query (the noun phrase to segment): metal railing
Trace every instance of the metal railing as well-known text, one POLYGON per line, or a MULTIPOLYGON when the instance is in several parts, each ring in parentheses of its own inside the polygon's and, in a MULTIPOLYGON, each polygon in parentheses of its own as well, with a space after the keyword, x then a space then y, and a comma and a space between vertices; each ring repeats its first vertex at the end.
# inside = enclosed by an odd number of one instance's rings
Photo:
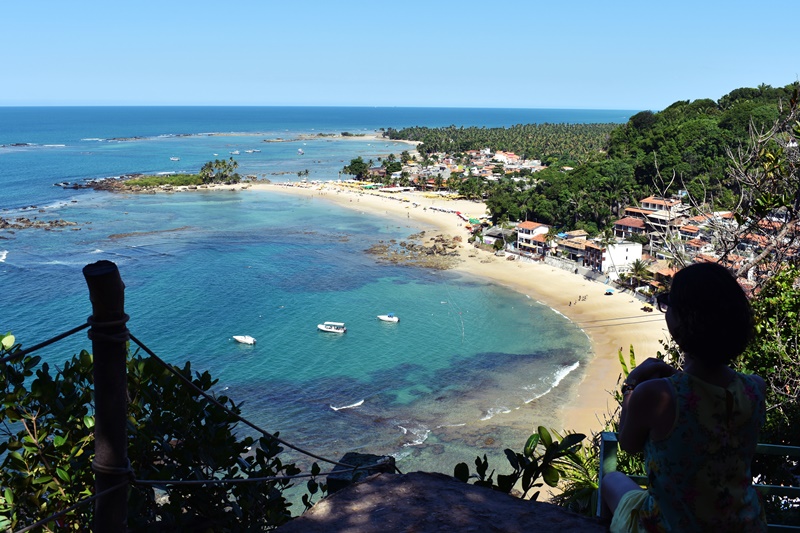
MULTIPOLYGON (((598 482, 598 491, 596 515, 599 517, 608 518, 610 513, 602 500, 602 494, 601 489, 604 475, 617 469, 617 463, 618 441, 616 433, 605 431, 600 434, 600 444, 598 482)), ((766 444, 759 443, 756 448, 756 454, 782 456, 800 460, 800 447, 766 444)), ((794 486, 781 486, 758 483, 754 483, 754 487, 763 495, 779 496, 795 498, 800 498, 800 487, 794 486)), ((777 524, 768 524, 768 532, 800 532, 800 526, 777 524)), ((645 476, 637 476, 628 476, 640 485, 645 486, 648 480, 645 476)))

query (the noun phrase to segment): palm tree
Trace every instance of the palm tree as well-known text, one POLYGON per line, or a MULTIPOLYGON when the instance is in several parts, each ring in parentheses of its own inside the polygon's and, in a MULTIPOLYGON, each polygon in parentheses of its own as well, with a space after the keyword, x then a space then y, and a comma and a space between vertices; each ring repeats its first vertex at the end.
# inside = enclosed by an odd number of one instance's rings
POLYGON ((559 232, 557 228, 553 226, 550 226, 545 237, 546 249, 544 255, 549 255, 552 248, 551 244, 557 237, 559 232))
POLYGON ((638 259, 631 264, 631 268, 630 277, 632 281, 636 283, 636 287, 639 288, 640 282, 652 278, 652 273, 648 269, 648 265, 644 260, 638 259))
POLYGON ((607 228, 600 236, 600 242, 603 252, 608 251, 612 264, 613 271, 618 278, 619 276, 614 260, 613 255, 609 249, 613 245, 615 245, 617 241, 612 228, 607 228))

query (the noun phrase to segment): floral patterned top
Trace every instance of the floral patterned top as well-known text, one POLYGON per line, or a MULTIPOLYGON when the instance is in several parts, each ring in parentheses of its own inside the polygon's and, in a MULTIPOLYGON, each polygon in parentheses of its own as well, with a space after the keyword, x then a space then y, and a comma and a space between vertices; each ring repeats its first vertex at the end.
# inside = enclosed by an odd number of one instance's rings
POLYGON ((766 531, 766 523, 760 499, 752 484, 750 465, 757 443, 760 428, 765 420, 765 397, 752 376, 740 374, 725 388, 712 385, 680 371, 667 379, 675 393, 677 411, 674 425, 667 437, 656 441, 648 439, 643 450, 649 482, 648 496, 643 501, 638 513, 640 530, 658 532, 666 531, 687 532, 701 531, 748 532, 766 531))

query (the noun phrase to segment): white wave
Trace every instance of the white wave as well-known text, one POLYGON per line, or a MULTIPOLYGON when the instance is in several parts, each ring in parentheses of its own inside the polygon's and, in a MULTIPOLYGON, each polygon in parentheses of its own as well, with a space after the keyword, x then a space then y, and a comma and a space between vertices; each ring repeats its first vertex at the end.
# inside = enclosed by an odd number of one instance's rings
POLYGON ((402 452, 397 452, 390 454, 391 456, 395 458, 396 462, 398 462, 403 459, 410 456, 412 452, 408 451, 400 451, 402 452))
POLYGON ((334 407, 333 405, 329 405, 330 408, 335 411, 353 408, 361 406, 364 402, 363 398, 362 400, 352 404, 339 407, 334 407))
POLYGON ((8 251, 6 250, 1 250, 0 253, 0 263, 5 262, 6 259, 8 255, 8 251))
POLYGON ((423 426, 418 428, 410 429, 398 425, 403 431, 405 436, 410 433, 415 437, 412 441, 403 444, 403 447, 407 447, 416 446, 423 444, 427 439, 430 433, 429 429, 423 426))
POLYGON ((510 408, 504 407, 495 407, 488 409, 487 413, 479 420, 485 421, 490 419, 499 414, 506 414, 511 412, 510 408))
POLYGON ((103 253, 105 252, 101 249, 96 249, 91 252, 91 254, 94 254, 103 253))
POLYGON ((45 144, 44 147, 64 147, 67 145, 63 144, 45 144))
POLYGON ((101 142, 105 140, 106 139, 98 138, 82 138, 81 141, 92 141, 101 142))
POLYGON ((445 424, 437 426, 436 425, 436 429, 442 428, 455 427, 462 427, 468 425, 465 423, 458 423, 454 424, 445 424))
POLYGON ((553 381, 549 388, 541 393, 536 395, 532 398, 525 401, 526 404, 531 402, 545 395, 551 391, 560 384, 561 381, 570 373, 575 370, 580 366, 580 362, 576 362, 569 366, 560 368, 553 376, 553 381))

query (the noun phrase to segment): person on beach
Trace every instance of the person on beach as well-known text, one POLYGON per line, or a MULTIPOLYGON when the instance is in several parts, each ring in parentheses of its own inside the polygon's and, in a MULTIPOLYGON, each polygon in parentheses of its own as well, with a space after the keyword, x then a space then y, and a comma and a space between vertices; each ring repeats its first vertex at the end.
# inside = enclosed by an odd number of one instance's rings
POLYGON ((609 472, 602 480, 602 497, 613 513, 611 532, 666 531, 694 532, 709 531, 767 531, 762 503, 752 484, 751 463, 765 416, 765 382, 760 376, 737 373, 729 366, 732 360, 743 352, 753 333, 752 312, 745 294, 728 269, 713 263, 689 265, 675 274, 670 292, 658 296, 657 307, 665 314, 668 330, 684 355, 683 369, 678 370, 656 358, 648 359, 633 369, 623 383, 618 438, 621 449, 633 453, 643 451, 649 486, 645 490, 621 472, 609 472))

